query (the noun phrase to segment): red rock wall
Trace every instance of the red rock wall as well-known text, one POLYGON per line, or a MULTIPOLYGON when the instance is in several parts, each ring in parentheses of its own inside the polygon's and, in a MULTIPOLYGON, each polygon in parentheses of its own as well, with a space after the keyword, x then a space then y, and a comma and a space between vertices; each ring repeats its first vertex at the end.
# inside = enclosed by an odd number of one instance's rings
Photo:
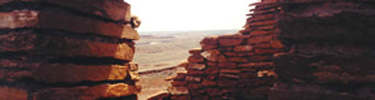
POLYGON ((252 9, 244 29, 238 33, 232 35, 212 36, 204 38, 201 42, 201 49, 194 49, 190 51, 191 55, 188 59, 188 66, 186 66, 187 73, 181 73, 176 77, 172 83, 173 86, 168 89, 171 94, 171 99, 178 100, 263 100, 267 98, 268 91, 276 81, 276 76, 274 72, 275 66, 272 60, 274 53, 282 52, 283 44, 278 40, 278 36, 281 30, 277 27, 278 19, 277 15, 279 12, 278 6, 271 4, 259 5, 252 9))
POLYGON ((136 72, 138 65, 131 63, 134 53, 134 44, 133 40, 139 39, 138 32, 131 26, 130 5, 120 0, 1 0, 0 5, 0 100, 84 100, 107 99, 137 99, 136 94, 140 91, 140 87, 135 86, 134 82, 138 79, 136 72))
POLYGON ((276 72, 279 76, 279 80, 272 89, 270 96, 270 100, 375 100, 375 89, 374 82, 375 68, 373 67, 374 61, 374 35, 373 35, 375 23, 375 2, 368 0, 353 0, 349 1, 339 0, 330 0, 329 2, 324 0, 284 0, 295 3, 287 3, 282 5, 283 11, 280 15, 279 26, 282 31, 279 38, 290 52, 288 54, 275 57, 274 60, 276 67, 276 72))
POLYGON ((173 87, 168 88, 172 100, 375 100, 374 86, 373 47, 374 18, 375 2, 368 0, 263 0, 250 6, 257 6, 252 9, 244 29, 238 33, 232 35, 212 36, 204 38, 201 42, 201 49, 194 49, 190 51, 191 55, 188 59, 187 72, 178 74, 172 83, 173 87))

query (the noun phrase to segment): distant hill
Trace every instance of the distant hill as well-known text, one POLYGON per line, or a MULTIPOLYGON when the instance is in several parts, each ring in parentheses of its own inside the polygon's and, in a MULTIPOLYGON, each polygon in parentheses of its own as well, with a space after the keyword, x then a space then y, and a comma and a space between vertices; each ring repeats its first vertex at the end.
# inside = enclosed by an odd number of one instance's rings
POLYGON ((139 32, 140 35, 170 35, 185 34, 198 33, 202 33, 214 35, 226 34, 231 33, 235 33, 241 29, 232 29, 230 30, 209 30, 193 31, 164 31, 148 32, 139 32))

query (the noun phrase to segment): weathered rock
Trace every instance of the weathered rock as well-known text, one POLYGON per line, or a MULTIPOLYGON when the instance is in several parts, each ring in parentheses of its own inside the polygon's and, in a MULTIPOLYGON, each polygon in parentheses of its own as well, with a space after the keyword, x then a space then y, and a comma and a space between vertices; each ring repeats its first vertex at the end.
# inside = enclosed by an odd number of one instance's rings
POLYGON ((34 98, 38 100, 92 100, 102 98, 119 97, 132 95, 139 92, 140 91, 140 87, 132 86, 127 84, 121 83, 117 83, 119 84, 105 84, 93 86, 88 87, 88 86, 77 87, 67 88, 51 88, 38 91, 34 94, 34 98))
POLYGON ((205 37, 200 43, 203 50, 207 50, 217 48, 218 46, 218 36, 207 36, 209 37, 205 37))
POLYGON ((238 46, 235 46, 233 49, 233 51, 238 52, 243 52, 252 51, 253 49, 253 47, 249 45, 242 45, 238 46))
POLYGON ((204 62, 204 58, 202 56, 198 55, 192 55, 194 56, 189 56, 188 61, 194 63, 200 63, 204 62))
POLYGON ((120 0, 113 0, 109 1, 103 0, 94 0, 90 1, 82 0, 2 0, 4 1, 0 1, 0 5, 13 2, 33 2, 40 3, 40 2, 44 3, 48 3, 55 4, 60 6, 72 8, 79 11, 90 14, 96 15, 113 20, 118 21, 122 21, 129 22, 130 20, 131 15, 130 12, 130 5, 120 0))
POLYGON ((208 50, 201 53, 201 55, 205 58, 210 61, 226 61, 226 58, 223 56, 222 56, 220 51, 216 50, 208 50))
POLYGON ((18 70, 4 69, 0 69, 1 74, 0 75, 0 79, 8 81, 15 81, 19 79, 26 78, 33 78, 41 82, 52 83, 61 82, 76 83, 86 81, 99 81, 118 80, 122 80, 126 78, 128 74, 128 70, 127 66, 111 65, 83 65, 63 64, 38 64, 38 66, 32 66, 32 68, 28 70, 18 70))
POLYGON ((272 41, 270 40, 274 37, 271 35, 266 35, 268 36, 263 36, 255 37, 248 39, 247 43, 250 44, 254 44, 267 42, 272 41))
POLYGON ((30 28, 36 28, 56 30, 60 30, 77 33, 82 34, 93 34, 120 38, 124 38, 128 39, 135 40, 139 39, 139 36, 136 30, 135 30, 129 25, 118 24, 114 23, 97 20, 80 16, 70 15, 62 12, 45 10, 46 11, 26 10, 21 10, 23 11, 3 12, 0 13, 0 22, 2 22, 0 25, 0 29, 13 29, 29 27, 30 28))
POLYGON ((202 49, 200 48, 194 48, 188 51, 190 52, 188 53, 193 54, 198 54, 202 52, 202 49))
POLYGON ((61 56, 76 57, 80 56, 103 57, 108 57, 115 58, 123 60, 131 61, 133 59, 134 51, 134 47, 129 45, 125 43, 120 44, 108 43, 99 42, 86 40, 82 40, 73 38, 65 37, 61 37, 37 33, 32 31, 23 31, 19 32, 12 32, 5 34, 0 35, 0 52, 12 52, 33 51, 28 53, 32 54, 43 55, 52 55, 61 56))
POLYGON ((170 94, 173 95, 185 95, 189 93, 189 92, 188 88, 184 87, 170 87, 167 89, 170 94))
POLYGON ((9 87, 5 87, 1 86, 0 89, 0 95, 1 93, 0 98, 2 100, 27 100, 29 95, 28 94, 26 90, 14 88, 9 87))
POLYGON ((198 70, 202 70, 206 68, 206 65, 205 64, 191 63, 189 64, 187 69, 193 69, 198 70))
POLYGON ((226 38, 222 39, 220 37, 219 41, 219 45, 222 46, 233 46, 241 44, 243 41, 243 39, 224 39, 226 38))
POLYGON ((149 100, 170 100, 170 96, 172 96, 167 92, 169 91, 163 91, 156 93, 152 95, 147 99, 149 100))
POLYGON ((201 84, 204 86, 215 86, 217 83, 216 82, 204 79, 203 80, 201 84))

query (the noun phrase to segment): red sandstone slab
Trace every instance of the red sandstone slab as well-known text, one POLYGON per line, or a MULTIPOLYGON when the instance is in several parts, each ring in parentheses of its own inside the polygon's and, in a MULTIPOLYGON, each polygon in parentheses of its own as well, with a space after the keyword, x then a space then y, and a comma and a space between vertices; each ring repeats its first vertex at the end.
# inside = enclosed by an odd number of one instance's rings
POLYGON ((218 47, 218 36, 214 35, 215 36, 210 36, 206 37, 200 41, 200 43, 202 47, 203 51, 204 50, 214 49, 218 47))
POLYGON ((274 40, 270 42, 270 43, 273 49, 274 48, 279 49, 284 48, 284 46, 281 42, 281 41, 277 39, 278 40, 274 40))
POLYGON ((204 64, 193 63, 189 63, 187 69, 200 70, 202 70, 206 68, 206 65, 204 64))
POLYGON ((260 36, 251 38, 247 40, 247 43, 250 44, 255 44, 269 42, 272 40, 273 36, 272 35, 268 35, 266 36, 260 36))
POLYGON ((263 1, 251 4, 248 6, 254 6, 263 5, 276 3, 280 0, 263 0, 263 1))
POLYGON ((204 79, 203 80, 201 84, 204 86, 213 86, 217 85, 217 83, 213 81, 204 79))
POLYGON ((254 50, 253 49, 253 47, 249 45, 238 45, 240 46, 235 46, 233 49, 233 51, 238 52, 246 52, 254 50))
POLYGON ((269 20, 267 21, 253 22, 248 23, 249 26, 262 26, 273 25, 277 23, 277 21, 275 20, 269 20))
POLYGON ((243 39, 227 39, 223 38, 225 39, 219 38, 219 45, 222 46, 233 46, 241 44, 243 41, 243 39))
POLYGON ((254 52, 255 50, 255 54, 259 55, 266 54, 272 54, 280 52, 282 50, 276 49, 255 49, 254 52))
POLYGON ((274 66, 273 62, 249 62, 251 63, 240 64, 237 66, 242 67, 265 67, 269 66, 271 66, 269 67, 274 66))
POLYGON ((188 51, 190 52, 188 53, 193 54, 198 54, 202 52, 202 49, 200 48, 194 48, 188 51))
POLYGON ((259 15, 252 17, 251 17, 247 19, 247 23, 258 21, 265 20, 270 20, 274 18, 276 16, 273 14, 268 14, 264 15, 259 15))
POLYGON ((21 2, 19 1, 28 2, 37 2, 50 3, 66 7, 70 8, 86 13, 100 16, 106 18, 111 19, 117 21, 121 21, 130 22, 131 17, 130 10, 130 5, 121 0, 2 0, 0 1, 0 5, 1 5, 12 2, 21 2))
POLYGON ((250 14, 247 14, 247 16, 261 15, 269 13, 275 13, 276 12, 276 8, 270 8, 272 9, 261 10, 257 10, 250 14))
MULTIPOLYGON (((51 83, 63 82, 72 83, 76 83, 84 81, 98 81, 119 80, 123 80, 127 77, 128 73, 128 66, 112 65, 85 65, 63 64, 55 64, 37 63, 17 62, 17 64, 22 65, 32 64, 36 66, 27 66, 31 68, 21 67, 23 66, 15 67, 11 67, 15 69, 20 68, 27 68, 24 70, 0 69, 0 79, 3 80, 12 82, 24 78, 32 78, 40 82, 51 83)), ((13 63, 0 62, 0 67, 4 67, 6 68, 10 66, 12 66, 13 63)), ((0 60, 0 61, 4 61, 5 60, 0 60)))
POLYGON ((61 37, 36 33, 31 31, 24 31, 20 32, 12 32, 0 35, 0 52, 12 52, 31 51, 30 54, 47 55, 65 56, 72 57, 80 56, 99 57, 108 57, 115 58, 123 60, 131 61, 133 59, 134 51, 134 47, 132 47, 127 44, 123 43, 124 44, 105 43, 92 41, 76 39, 65 37, 61 37))
POLYGON ((136 30, 135 30, 129 25, 118 24, 114 23, 97 20, 80 16, 70 15, 62 12, 56 11, 48 11, 50 10, 43 11, 25 10, 21 10, 23 11, 3 12, 0 13, 0 29, 9 29, 26 28, 24 27, 33 28, 49 29, 58 30, 62 30, 79 34, 94 34, 128 39, 135 40, 139 39, 139 36, 136 30))
POLYGON ((245 57, 228 57, 228 59, 227 57, 228 61, 233 62, 248 62, 247 58, 245 57))
POLYGON ((134 86, 127 84, 122 83, 119 83, 115 84, 105 84, 93 86, 72 87, 70 88, 51 88, 38 91, 32 96, 37 100, 95 100, 100 98, 104 98, 119 97, 132 95, 140 92, 140 87, 134 86))
POLYGON ((204 58, 201 56, 190 56, 189 55, 188 62, 195 63, 203 63, 204 62, 204 58))
POLYGON ((27 100, 28 96, 27 91, 25 90, 14 88, 2 86, 0 88, 0 100, 27 100))

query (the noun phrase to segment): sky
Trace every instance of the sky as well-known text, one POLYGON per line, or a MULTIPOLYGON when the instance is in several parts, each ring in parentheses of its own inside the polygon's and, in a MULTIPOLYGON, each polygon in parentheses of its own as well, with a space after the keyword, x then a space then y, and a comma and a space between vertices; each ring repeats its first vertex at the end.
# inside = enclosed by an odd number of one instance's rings
POLYGON ((249 12, 250 8, 248 5, 257 1, 258 0, 124 0, 131 5, 131 13, 138 16, 142 21, 140 28, 136 29, 140 32, 165 31, 184 31, 207 30, 216 30, 237 29, 241 29, 245 22, 247 17, 246 16, 249 12))

